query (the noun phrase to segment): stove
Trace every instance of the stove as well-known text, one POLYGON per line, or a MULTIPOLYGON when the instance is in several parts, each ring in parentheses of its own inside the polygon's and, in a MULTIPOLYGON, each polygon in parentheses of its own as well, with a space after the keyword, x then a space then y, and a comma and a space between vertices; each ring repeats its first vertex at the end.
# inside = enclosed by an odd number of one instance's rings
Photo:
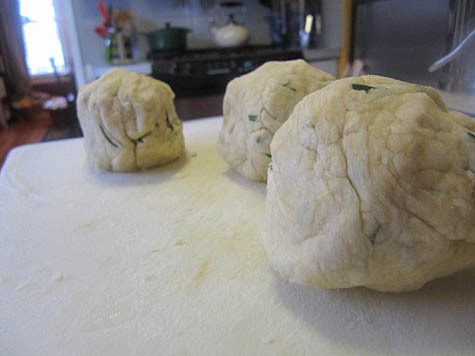
POLYGON ((263 45, 261 46, 249 46, 230 48, 220 48, 156 51, 150 53, 152 64, 152 76, 169 84, 178 96, 190 96, 223 93, 228 82, 234 78, 250 72, 265 62, 276 60, 289 60, 303 58, 302 50, 298 49, 291 49, 274 45, 263 45))

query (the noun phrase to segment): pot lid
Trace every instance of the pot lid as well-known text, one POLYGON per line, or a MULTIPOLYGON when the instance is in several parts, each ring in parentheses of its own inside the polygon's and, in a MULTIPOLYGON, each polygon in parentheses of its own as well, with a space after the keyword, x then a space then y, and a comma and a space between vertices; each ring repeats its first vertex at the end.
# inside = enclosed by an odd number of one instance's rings
POLYGON ((151 33, 155 32, 176 31, 182 31, 191 32, 191 29, 186 28, 182 27, 172 27, 170 24, 170 22, 166 22, 164 28, 162 28, 152 31, 151 33))

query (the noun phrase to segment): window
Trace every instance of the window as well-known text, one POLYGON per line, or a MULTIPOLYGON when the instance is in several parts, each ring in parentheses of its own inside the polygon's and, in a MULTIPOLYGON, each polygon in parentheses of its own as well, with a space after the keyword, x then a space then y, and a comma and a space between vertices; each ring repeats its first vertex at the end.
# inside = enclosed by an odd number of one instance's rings
POLYGON ((43 75, 53 73, 53 67, 51 61, 53 60, 58 72, 63 73, 67 72, 64 55, 57 24, 53 0, 20 0, 20 14, 22 18, 26 54, 27 66, 31 75, 43 75))

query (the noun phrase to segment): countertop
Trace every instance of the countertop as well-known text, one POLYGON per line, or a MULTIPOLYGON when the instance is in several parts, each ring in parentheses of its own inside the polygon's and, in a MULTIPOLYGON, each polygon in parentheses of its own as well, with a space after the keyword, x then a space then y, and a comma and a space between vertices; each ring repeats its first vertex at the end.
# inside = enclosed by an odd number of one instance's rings
POLYGON ((12 151, 0 174, 0 355, 320 355, 475 355, 475 269, 431 282, 419 291, 400 294, 384 294, 361 288, 326 290, 305 288, 284 281, 270 269, 259 236, 264 212, 265 184, 249 181, 237 175, 216 153, 215 145, 221 122, 220 118, 184 122, 187 155, 170 165, 137 173, 116 173, 98 172, 86 166, 82 138, 23 146, 12 151))
POLYGON ((443 91, 439 91, 446 105, 449 109, 463 112, 475 118, 475 96, 467 94, 461 93, 454 93, 443 91))

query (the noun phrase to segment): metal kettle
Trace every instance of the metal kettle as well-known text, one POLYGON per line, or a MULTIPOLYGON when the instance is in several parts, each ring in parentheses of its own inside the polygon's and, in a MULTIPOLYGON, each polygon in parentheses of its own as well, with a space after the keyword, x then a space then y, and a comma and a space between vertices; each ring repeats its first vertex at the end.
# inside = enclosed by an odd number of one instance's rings
POLYGON ((234 20, 234 17, 231 13, 229 16, 229 22, 225 26, 219 27, 212 23, 210 30, 213 36, 213 39, 217 46, 222 47, 233 47, 240 46, 248 42, 249 36, 249 32, 246 27, 239 24, 234 20))

